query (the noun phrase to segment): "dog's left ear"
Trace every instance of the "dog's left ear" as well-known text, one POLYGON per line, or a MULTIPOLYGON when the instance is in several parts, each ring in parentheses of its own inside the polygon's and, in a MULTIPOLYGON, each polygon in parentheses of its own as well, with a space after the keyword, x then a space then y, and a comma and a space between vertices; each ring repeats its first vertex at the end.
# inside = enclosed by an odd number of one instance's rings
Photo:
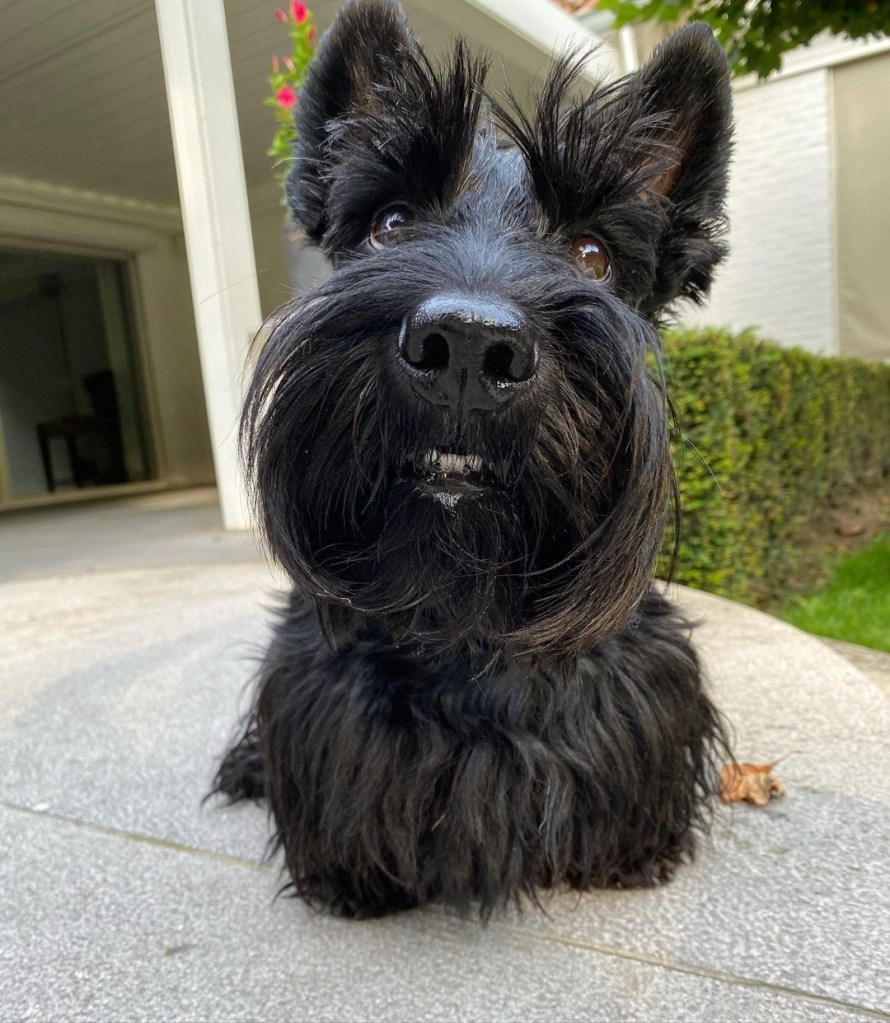
POLYGON ((710 285, 714 269, 727 252, 721 238, 725 225, 725 199, 732 134, 732 99, 727 59, 709 28, 701 23, 692 23, 674 34, 658 47, 650 61, 636 74, 636 84, 645 114, 656 119, 659 149, 646 190, 669 201, 670 225, 662 245, 654 290, 642 309, 651 316, 680 296, 701 301, 710 285))
POLYGON ((400 58, 419 52, 419 47, 397 0, 348 0, 339 11, 332 25, 322 38, 301 92, 296 122, 299 138, 294 151, 294 160, 287 184, 287 199, 295 218, 315 242, 319 241, 324 231, 328 165, 327 152, 330 131, 335 122, 360 109, 373 110, 379 103, 379 92, 398 81, 400 58))

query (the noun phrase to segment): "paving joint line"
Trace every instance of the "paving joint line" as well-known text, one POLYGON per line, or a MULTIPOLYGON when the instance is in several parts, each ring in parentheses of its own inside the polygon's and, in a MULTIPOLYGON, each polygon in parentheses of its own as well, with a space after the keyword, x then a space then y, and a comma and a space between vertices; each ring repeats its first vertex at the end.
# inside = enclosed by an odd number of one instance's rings
POLYGON ((515 935, 567 946, 682 973, 755 989, 846 1011, 858 1013, 874 1020, 890 1021, 890 1013, 809 991, 764 980, 747 977, 699 965, 663 959, 658 956, 607 944, 588 941, 557 934, 553 934, 504 922, 492 921, 491 925, 515 935))
POLYGON ((269 873, 279 873, 279 869, 271 864, 247 859, 194 846, 172 839, 167 839, 84 820, 53 811, 30 807, 0 799, 0 808, 69 825, 93 833, 143 844, 167 850, 227 864, 236 867, 269 873))

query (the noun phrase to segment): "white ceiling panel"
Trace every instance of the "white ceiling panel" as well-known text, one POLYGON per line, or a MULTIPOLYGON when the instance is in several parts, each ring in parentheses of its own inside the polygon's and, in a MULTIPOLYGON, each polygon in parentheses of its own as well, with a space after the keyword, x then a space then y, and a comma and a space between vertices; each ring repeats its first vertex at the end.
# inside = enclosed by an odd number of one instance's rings
MULTIPOLYGON (((62 4, 17 0, 0 1, 0 174, 165 204, 177 204, 177 186, 154 4, 147 0, 67 0, 62 4)), ((225 0, 247 182, 255 190, 273 179, 266 150, 275 127, 271 111, 263 105, 272 55, 286 52, 288 32, 274 17, 275 0, 225 0)), ((418 36, 435 52, 449 46, 459 0, 443 0, 437 16, 426 3, 404 4, 418 36)), ((528 87, 533 68, 527 55, 519 57, 506 45, 507 58, 496 62, 496 81, 503 65, 520 96, 528 87)), ((337 7, 336 0, 310 4, 320 32, 327 27, 337 7)), ((507 29, 497 29, 507 43, 507 29)))

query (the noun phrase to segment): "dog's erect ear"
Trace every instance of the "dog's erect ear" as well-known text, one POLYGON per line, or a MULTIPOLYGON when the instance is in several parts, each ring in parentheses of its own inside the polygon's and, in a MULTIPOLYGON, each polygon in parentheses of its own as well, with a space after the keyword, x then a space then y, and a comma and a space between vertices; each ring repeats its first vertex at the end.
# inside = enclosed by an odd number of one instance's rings
POLYGON ((727 60, 708 26, 695 22, 677 31, 661 45, 635 78, 645 112, 656 119, 656 135, 661 150, 653 165, 653 174, 646 186, 650 192, 665 197, 671 204, 670 226, 664 245, 653 296, 648 304, 652 313, 680 296, 701 300, 710 284, 714 267, 726 253, 720 238, 724 227, 724 206, 732 132, 732 99, 727 60))
POLYGON ((301 92, 296 121, 299 138, 294 151, 294 163, 288 179, 287 198, 295 218, 316 242, 324 230, 324 209, 327 191, 325 151, 330 123, 356 109, 373 109, 377 103, 374 90, 392 83, 398 74, 399 56, 418 52, 419 48, 397 0, 350 0, 341 9, 331 27, 323 36, 301 92))
POLYGON ((713 203, 723 201, 731 124, 731 96, 728 65, 725 56, 709 28, 702 23, 693 23, 677 31, 656 49, 651 59, 637 75, 638 88, 642 91, 644 107, 649 114, 664 119, 661 140, 667 148, 671 165, 655 177, 651 184, 652 189, 679 203, 693 199, 713 203))

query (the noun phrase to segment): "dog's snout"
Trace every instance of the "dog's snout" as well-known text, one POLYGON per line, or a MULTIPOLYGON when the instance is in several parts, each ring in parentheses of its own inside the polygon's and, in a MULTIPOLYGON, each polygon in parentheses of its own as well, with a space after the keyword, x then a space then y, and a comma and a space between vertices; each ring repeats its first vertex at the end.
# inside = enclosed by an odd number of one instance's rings
POLYGON ((403 322, 397 353, 415 392, 433 404, 465 409, 491 410, 513 399, 536 375, 538 364, 538 349, 530 334, 528 322, 518 307, 505 301, 480 296, 440 295, 426 300, 403 322))

